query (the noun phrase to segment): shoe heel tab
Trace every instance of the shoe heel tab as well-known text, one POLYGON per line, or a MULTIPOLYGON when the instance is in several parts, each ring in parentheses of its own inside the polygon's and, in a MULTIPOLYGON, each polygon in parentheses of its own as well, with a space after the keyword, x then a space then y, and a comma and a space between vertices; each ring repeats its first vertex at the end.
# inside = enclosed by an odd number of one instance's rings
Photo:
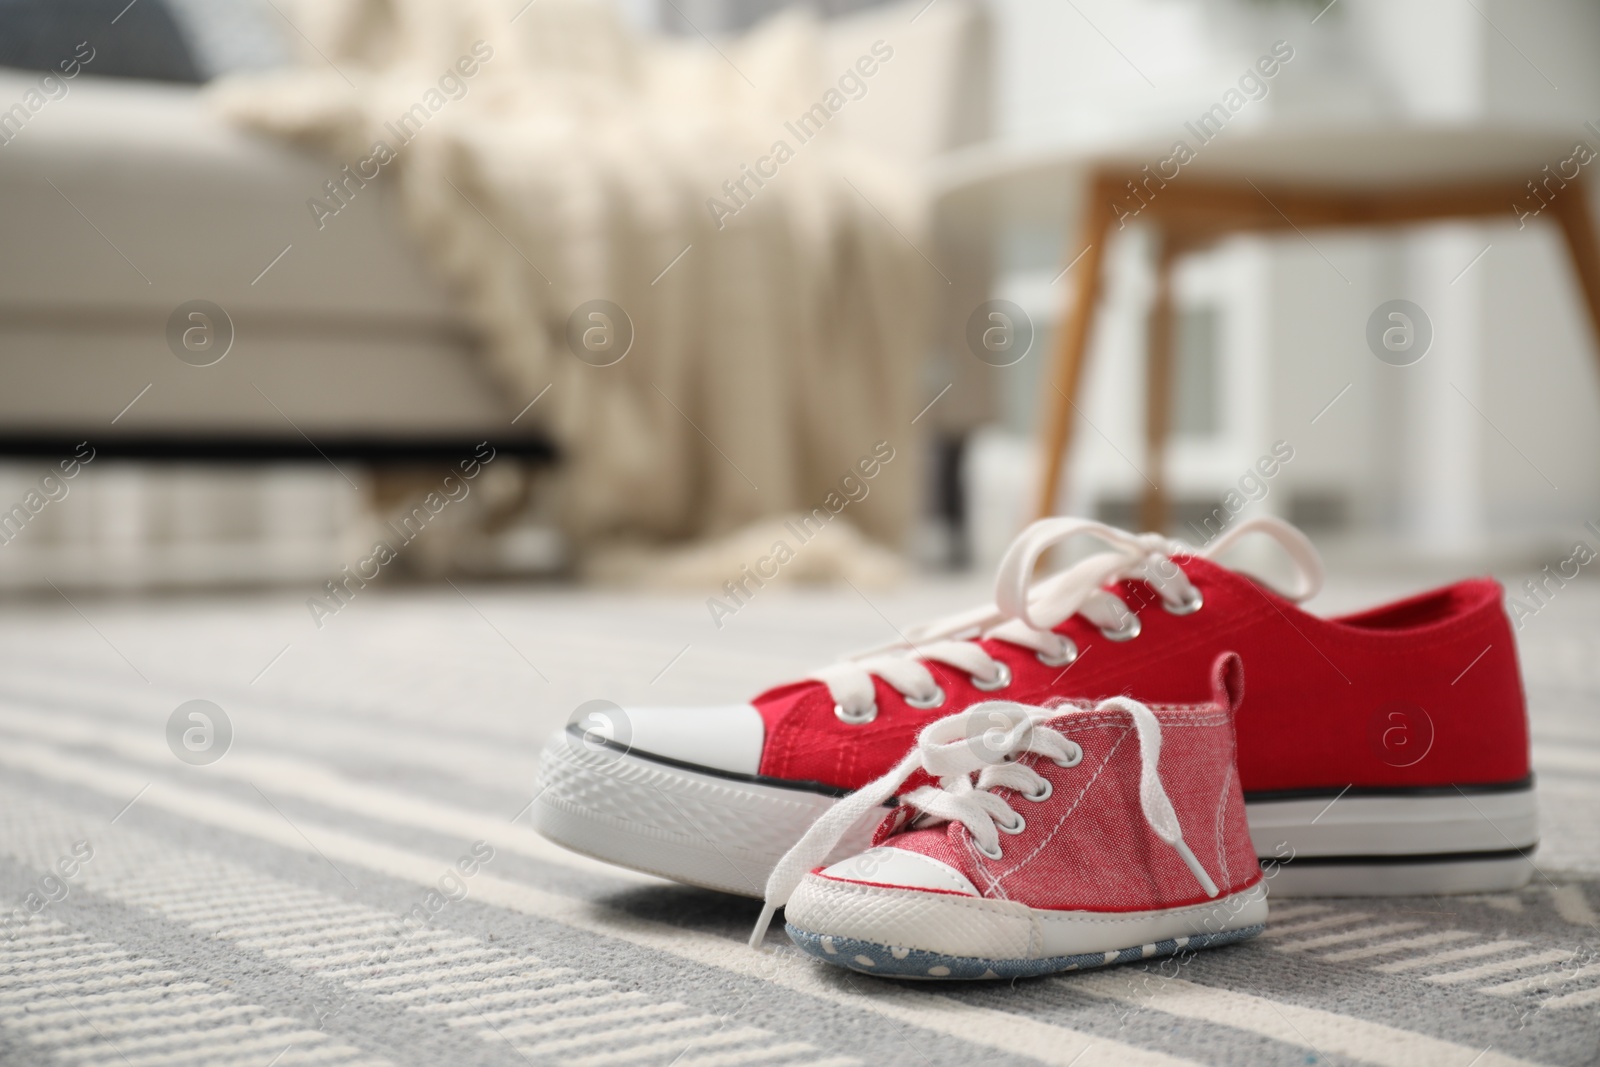
POLYGON ((1226 708, 1231 716, 1236 713, 1244 696, 1244 671, 1242 659, 1236 652, 1225 652, 1218 656, 1211 670, 1213 694, 1213 701, 1217 706, 1226 708))

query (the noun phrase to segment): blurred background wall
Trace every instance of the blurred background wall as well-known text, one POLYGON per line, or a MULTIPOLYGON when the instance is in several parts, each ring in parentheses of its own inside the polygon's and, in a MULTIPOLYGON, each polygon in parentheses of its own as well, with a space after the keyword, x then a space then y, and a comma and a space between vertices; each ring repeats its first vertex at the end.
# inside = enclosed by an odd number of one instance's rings
MULTIPOLYGON (((1234 240, 1181 269, 1179 379, 1198 386, 1177 401, 1179 439, 1170 465, 1176 493, 1206 512, 1270 440, 1289 440, 1297 451, 1262 506, 1324 533, 1344 536, 1372 562, 1448 554, 1482 567, 1504 554, 1537 556, 1568 544, 1600 510, 1600 383, 1591 334, 1558 235, 1544 226, 1519 230, 1509 203, 1504 224, 1428 226, 1401 235, 1313 233, 1316 249, 1296 238, 1234 240), (1389 367, 1372 358, 1358 330, 1374 307, 1393 297, 1409 298, 1428 311, 1437 333, 1432 353, 1412 368, 1389 367), (1311 420, 1347 383, 1355 386, 1312 426, 1311 420)), ((1053 3, 1005 0, 995 5, 1002 58, 997 63, 1000 137, 1024 141, 1104 137, 1173 129, 1206 106, 1272 39, 1292 40, 1298 56, 1247 119, 1255 124, 1501 122, 1571 130, 1600 115, 1600 71, 1581 57, 1600 36, 1600 8, 1580 2, 1460 4, 1430 0, 1395 3, 1053 3), (1086 22, 1091 20, 1143 69, 1162 74, 1156 91, 1086 22)), ((1142 314, 1151 294, 1141 251, 1129 241, 1121 247, 1110 298, 1115 306, 1087 383, 1096 431, 1079 431, 1072 509, 1091 511, 1138 496, 1140 479, 1124 456, 1139 456, 1142 314)), ((1000 289, 1044 322, 1059 315, 1062 220, 1006 234, 1000 289)), ((1006 486, 979 515, 1013 507, 1006 495, 1025 491, 1026 433, 1035 415, 1035 385, 1019 373, 1003 387, 1004 432, 987 438, 974 457, 974 482, 1006 486)), ((989 556, 1008 534, 979 526, 989 556)))

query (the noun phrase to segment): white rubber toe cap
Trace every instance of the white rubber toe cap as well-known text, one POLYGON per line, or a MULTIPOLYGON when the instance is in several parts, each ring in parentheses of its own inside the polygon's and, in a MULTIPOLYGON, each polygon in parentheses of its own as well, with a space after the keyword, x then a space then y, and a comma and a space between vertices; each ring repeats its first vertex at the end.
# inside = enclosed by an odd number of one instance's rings
POLYGON ((704 707, 651 707, 622 709, 626 719, 612 736, 618 741, 625 741, 630 752, 643 757, 657 757, 718 771, 755 776, 759 769, 766 728, 759 712, 750 704, 704 707))
POLYGON ((821 872, 825 876, 847 880, 901 888, 934 890, 976 897, 980 894, 964 874, 939 860, 901 848, 876 847, 832 865, 821 872))

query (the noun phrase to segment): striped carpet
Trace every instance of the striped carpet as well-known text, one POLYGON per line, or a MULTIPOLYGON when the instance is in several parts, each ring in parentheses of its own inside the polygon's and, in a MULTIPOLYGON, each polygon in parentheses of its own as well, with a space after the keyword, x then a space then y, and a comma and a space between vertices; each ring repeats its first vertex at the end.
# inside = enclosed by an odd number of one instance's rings
MULTIPOLYGON (((877 982, 818 966, 791 952, 756 954, 742 944, 756 905, 631 874, 566 853, 537 837, 526 820, 538 741, 587 699, 661 703, 736 699, 855 647, 879 643, 907 622, 975 600, 976 586, 944 583, 896 593, 763 593, 717 630, 700 600, 478 587, 392 593, 369 588, 318 629, 302 599, 281 595, 13 604, 0 611, 0 1064, 174 1065, 415 1064, 822 1065, 1361 1063, 1453 1067, 1600 1062, 1600 717, 1600 589, 1570 585, 1526 624, 1523 639, 1544 802, 1540 875, 1522 892, 1467 898, 1282 902, 1265 938, 1191 960, 1004 985, 924 987, 877 982), (168 728, 177 708, 198 699, 222 709, 208 738, 168 728)), ((1392 591, 1379 585, 1339 587, 1323 600, 1340 609, 1392 591)))

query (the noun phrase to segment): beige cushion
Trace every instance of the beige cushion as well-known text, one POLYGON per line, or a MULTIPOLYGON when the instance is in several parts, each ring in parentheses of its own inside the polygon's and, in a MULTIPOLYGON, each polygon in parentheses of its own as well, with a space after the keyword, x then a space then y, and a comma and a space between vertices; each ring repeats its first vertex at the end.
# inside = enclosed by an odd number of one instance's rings
MULTIPOLYGON (((380 177, 319 230, 306 203, 344 164, 235 130, 210 112, 200 89, 82 75, 70 82, 66 97, 45 102, 0 148, 0 201, 6 205, 7 226, 0 228, 0 348, 6 352, 6 389, 0 389, 0 419, 15 431, 66 424, 105 426, 147 384, 153 387, 117 424, 117 429, 211 427, 293 433, 286 416, 308 429, 441 431, 507 422, 506 406, 476 358, 465 324, 411 242, 380 177), (199 369, 179 361, 167 348, 166 319, 178 305, 199 297, 225 308, 237 330, 234 348, 219 364, 199 369)), ((0 109, 25 98, 39 76, 0 70, 0 109)))

